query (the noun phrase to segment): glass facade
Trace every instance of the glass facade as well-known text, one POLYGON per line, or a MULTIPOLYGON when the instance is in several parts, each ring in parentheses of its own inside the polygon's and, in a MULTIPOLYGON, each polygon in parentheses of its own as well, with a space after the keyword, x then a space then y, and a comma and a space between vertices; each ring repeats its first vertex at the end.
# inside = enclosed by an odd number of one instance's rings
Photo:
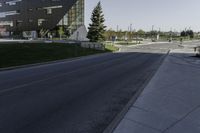
MULTIPOLYGON (((64 30, 67 36, 68 36, 74 33, 79 27, 84 25, 84 0, 30 0, 4 0, 0 1, 0 36, 1 38, 1 33, 5 31, 7 32, 14 33, 20 33, 28 31, 36 31, 40 33, 40 31, 44 31, 55 32, 56 37, 57 35, 56 31, 57 32, 59 28, 60 25, 64 27, 64 30)), ((46 36, 48 32, 44 32, 45 34, 37 34, 40 36, 46 36)))
POLYGON ((63 25, 67 26, 70 32, 71 33, 72 33, 76 30, 81 26, 84 25, 84 0, 78 0, 72 8, 67 12, 59 23, 58 25, 63 25))

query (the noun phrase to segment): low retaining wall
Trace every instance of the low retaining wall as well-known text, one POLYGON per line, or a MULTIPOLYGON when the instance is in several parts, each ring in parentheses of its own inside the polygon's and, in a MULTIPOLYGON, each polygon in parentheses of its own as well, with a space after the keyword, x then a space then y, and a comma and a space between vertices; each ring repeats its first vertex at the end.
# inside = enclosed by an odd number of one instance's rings
POLYGON ((78 43, 81 47, 85 48, 89 48, 99 50, 105 50, 105 48, 104 44, 96 42, 83 42, 79 41, 67 40, 60 40, 56 41, 48 40, 0 40, 0 44, 9 44, 22 43, 20 44, 25 43, 58 43, 69 44, 73 44, 77 45, 78 43))
POLYGON ((194 47, 194 51, 196 52, 196 56, 200 56, 200 46, 196 46, 198 47, 194 47))
POLYGON ((95 42, 82 42, 80 43, 81 47, 85 48, 89 48, 99 50, 105 50, 105 48, 104 44, 95 42))

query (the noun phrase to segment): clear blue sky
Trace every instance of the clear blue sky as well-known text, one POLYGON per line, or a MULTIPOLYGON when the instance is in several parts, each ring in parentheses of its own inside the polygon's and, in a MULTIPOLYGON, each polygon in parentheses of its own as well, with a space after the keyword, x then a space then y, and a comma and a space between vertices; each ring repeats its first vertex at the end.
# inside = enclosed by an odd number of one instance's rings
MULTIPOLYGON (((127 30, 129 25, 132 24, 133 29, 143 29, 147 31, 151 30, 152 25, 154 25, 157 30, 161 27, 161 30, 168 31, 172 28, 174 30, 179 31, 185 29, 185 27, 189 28, 190 27, 195 31, 200 31, 200 0, 101 0, 102 5, 105 16, 106 21, 105 23, 108 28, 116 29, 117 25, 119 25, 119 29, 127 30)), ((85 15, 86 19, 85 21, 87 27, 90 22, 91 13, 93 9, 99 0, 85 0, 86 4, 85 15)))

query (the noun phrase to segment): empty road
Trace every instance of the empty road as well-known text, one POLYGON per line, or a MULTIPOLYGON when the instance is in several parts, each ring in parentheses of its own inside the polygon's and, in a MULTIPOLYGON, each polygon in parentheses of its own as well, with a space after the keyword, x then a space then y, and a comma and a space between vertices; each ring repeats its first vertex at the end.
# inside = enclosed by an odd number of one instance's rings
POLYGON ((74 60, 38 66, 0 72, 0 133, 101 133, 123 108, 139 89, 142 89, 159 67, 168 50, 168 47, 160 49, 160 45, 153 46, 148 45, 148 47, 142 46, 135 48, 131 48, 123 47, 121 53, 109 53, 96 56, 91 56, 84 58, 74 60))

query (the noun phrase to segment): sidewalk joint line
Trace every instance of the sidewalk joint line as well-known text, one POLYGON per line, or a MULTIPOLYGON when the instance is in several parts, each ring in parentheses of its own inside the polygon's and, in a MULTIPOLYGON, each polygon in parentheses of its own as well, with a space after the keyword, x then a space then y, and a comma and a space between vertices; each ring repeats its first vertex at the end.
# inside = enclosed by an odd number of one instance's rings
POLYGON ((150 111, 140 107, 134 105, 130 108, 135 108, 146 112, 150 112, 150 111))
POLYGON ((159 132, 162 132, 162 130, 152 127, 141 122, 136 121, 128 118, 124 118, 127 120, 133 123, 135 123, 141 125, 141 126, 149 128, 155 130, 159 132))
POLYGON ((192 113, 199 108, 200 108, 200 105, 198 105, 198 106, 194 108, 186 114, 180 119, 173 123, 162 132, 162 133, 166 133, 170 128, 175 127, 175 125, 176 125, 180 122, 182 121, 192 113))

